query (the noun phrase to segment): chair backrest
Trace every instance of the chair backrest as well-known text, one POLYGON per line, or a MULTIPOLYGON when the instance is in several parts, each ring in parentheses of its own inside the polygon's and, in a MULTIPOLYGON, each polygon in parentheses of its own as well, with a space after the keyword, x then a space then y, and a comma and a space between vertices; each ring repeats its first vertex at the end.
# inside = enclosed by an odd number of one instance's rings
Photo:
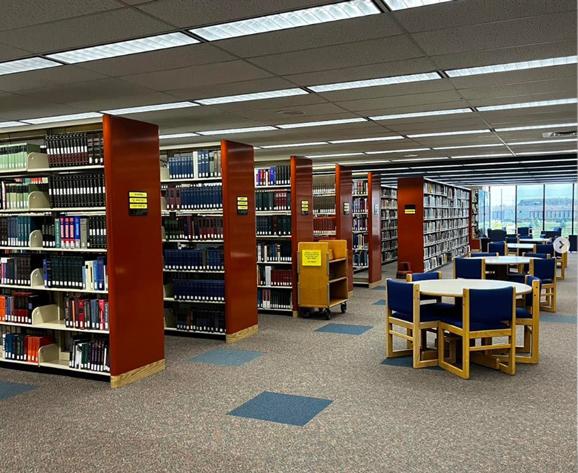
POLYGON ((497 252, 474 252, 469 255, 472 257, 494 257, 499 256, 499 253, 497 252))
POLYGON ((529 308, 533 308, 534 306, 536 294, 535 293, 537 290, 538 294, 538 301, 537 303, 539 307, 539 301, 540 287, 541 281, 538 277, 530 275, 525 275, 525 284, 532 287, 532 292, 526 295, 524 300, 525 306, 529 308), (533 283, 536 282, 536 284, 533 283))
POLYGON ((506 236, 506 243, 518 243, 519 241, 519 237, 516 235, 508 235, 510 236, 506 236))
POLYGON ((570 249, 572 252, 578 251, 578 235, 569 235, 570 249))
POLYGON ((483 258, 454 258, 454 278, 471 279, 485 279, 485 262, 483 258))
POLYGON ((492 229, 488 229, 488 237, 492 242, 499 241, 504 241, 506 237, 507 234, 505 230, 492 229))
POLYGON ((537 244, 536 247, 536 253, 542 253, 549 254, 553 256, 554 256, 554 248, 553 244, 537 244))
POLYGON ((547 259, 551 257, 552 256, 547 253, 534 253, 533 251, 531 252, 526 253, 523 255, 527 258, 534 258, 547 259))
POLYGON ((417 273, 407 274, 405 279, 409 282, 413 282, 427 280, 434 280, 441 279, 441 273, 437 271, 432 272, 417 273))
POLYGON ((530 265, 530 271, 531 275, 535 276, 543 280, 550 280, 555 281, 556 273, 556 260, 550 258, 548 259, 532 259, 530 265))
POLYGON ((489 243, 488 248, 488 252, 496 252, 500 255, 503 256, 506 254, 506 250, 507 246, 505 241, 493 241, 489 243))
POLYGON ((529 237, 531 234, 530 227, 518 227, 517 231, 521 238, 522 237, 529 237))
POLYGON ((513 287, 507 287, 496 289, 464 289, 463 295, 464 297, 464 317, 469 316, 470 323, 474 322, 485 323, 499 322, 512 320, 515 307, 515 291, 513 287))
POLYGON ((387 305, 389 309, 406 314, 413 314, 415 289, 416 287, 419 295, 419 286, 405 282, 391 279, 386 279, 387 295, 387 305))
POLYGON ((401 271, 407 271, 411 270, 411 266, 409 262, 401 261, 398 264, 398 270, 401 271))

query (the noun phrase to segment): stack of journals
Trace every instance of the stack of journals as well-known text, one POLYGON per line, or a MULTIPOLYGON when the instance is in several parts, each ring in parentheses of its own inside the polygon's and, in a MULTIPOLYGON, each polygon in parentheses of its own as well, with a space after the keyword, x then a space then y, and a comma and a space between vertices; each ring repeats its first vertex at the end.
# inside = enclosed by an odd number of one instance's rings
POLYGON ((102 132, 90 132, 86 133, 72 133, 47 135, 45 139, 49 167, 66 167, 73 166, 102 165, 104 162, 104 154, 103 137, 102 132))
POLYGON ((67 296, 64 300, 64 318, 65 326, 71 328, 93 330, 109 330, 109 308, 108 301, 104 299, 91 299, 67 296))
POLYGON ((225 300, 224 280, 202 279, 187 279, 175 278, 173 281, 173 292, 175 300, 196 301, 220 302, 225 300))
POLYGON ((95 260, 85 261, 84 257, 79 255, 66 255, 56 256, 51 255, 44 258, 43 263, 43 274, 45 287, 54 288, 74 288, 90 290, 107 290, 106 261, 105 257, 99 257, 95 260))
POLYGON ((290 210, 291 195, 290 191, 270 191, 266 192, 256 192, 256 210, 259 211, 286 210, 290 210))
POLYGON ((21 169, 26 169, 28 165, 28 154, 32 152, 40 152, 40 146, 26 143, 18 143, 14 144, 0 145, 0 170, 21 169))
POLYGON ((292 310, 291 291, 277 291, 270 289, 258 288, 258 309, 271 309, 292 310))
POLYGON ((214 177, 221 177, 221 154, 220 150, 200 150, 191 152, 179 152, 167 157, 167 166, 170 179, 184 179, 214 177))
POLYGON ((174 240, 211 240, 223 238, 223 217, 217 217, 181 216, 172 218, 163 218, 163 224, 165 232, 165 237, 167 241, 174 240))
POLYGON ((20 333, 11 333, 3 333, 2 336, 3 358, 11 360, 25 361, 34 363, 38 363, 38 352, 40 347, 54 343, 52 336, 43 336, 27 335, 20 333))
POLYGON ((101 337, 87 337, 82 335, 73 337, 69 353, 69 367, 78 369, 105 372, 110 372, 108 340, 101 337))
POLYGON ((257 262, 291 262, 291 242, 269 243, 258 242, 257 245, 257 262))
POLYGON ((222 195, 222 183, 213 183, 215 184, 181 185, 171 185, 167 186, 166 193, 167 208, 170 210, 181 209, 193 209, 197 210, 210 209, 222 209, 223 204, 222 195))
POLYGON ((174 270, 178 269, 183 270, 224 270, 224 255, 222 247, 215 248, 213 247, 193 249, 164 249, 164 268, 174 270))
POLYGON ((197 306, 185 305, 181 305, 177 308, 176 315, 176 326, 177 330, 192 331, 213 332, 218 333, 225 333, 225 315, 222 310, 211 308, 202 308, 197 306))
POLYGON ((286 236, 291 235, 291 217, 283 215, 277 215, 273 216, 256 216, 256 234, 262 236, 286 236))
POLYGON ((271 266, 263 266, 258 268, 258 285, 271 286, 292 286, 292 271, 285 269, 275 269, 271 266))
POLYGON ((13 256, 0 258, 0 280, 2 284, 13 285, 30 285, 30 277, 32 269, 40 266, 40 259, 38 255, 15 255, 13 256))
POLYGON ((29 196, 31 192, 36 191, 48 193, 49 189, 49 177, 36 177, 34 178, 14 178, 12 182, 1 181, 1 194, 0 196, 2 209, 27 209, 29 206, 29 196))
POLYGON ((101 207, 105 205, 105 191, 104 176, 102 172, 96 172, 94 173, 60 174, 52 176, 49 180, 49 195, 52 207, 58 208, 73 207, 101 207))
POLYGON ((12 322, 26 324, 32 324, 32 313, 35 308, 42 304, 44 297, 38 294, 34 294, 30 292, 13 292, 10 296, 4 295, 0 295, 0 321, 12 322))

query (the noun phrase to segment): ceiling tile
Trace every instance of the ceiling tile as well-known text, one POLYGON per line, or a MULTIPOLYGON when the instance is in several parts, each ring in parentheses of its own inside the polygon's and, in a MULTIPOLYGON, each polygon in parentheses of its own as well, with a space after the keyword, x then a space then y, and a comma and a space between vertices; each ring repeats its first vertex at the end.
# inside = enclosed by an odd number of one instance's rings
POLYGON ((75 83, 98 79, 105 77, 101 74, 94 72, 85 70, 76 66, 69 65, 52 68, 36 70, 22 73, 5 75, 0 75, 0 90, 22 93, 27 90, 31 91, 42 90, 50 88, 59 87, 66 89, 75 83))
POLYGON ((30 52, 23 49, 17 48, 10 46, 0 44, 0 61, 7 61, 24 58, 30 56, 31 54, 30 52))
POLYGON ((76 113, 80 111, 71 107, 50 101, 38 101, 35 97, 31 97, 16 95, 0 96, 0 121, 9 121, 28 118, 32 118, 65 114, 76 113))
POLYGON ((547 98, 554 90, 567 97, 571 97, 576 96, 576 79, 573 77, 556 80, 547 80, 517 84, 502 85, 499 87, 489 85, 484 87, 464 88, 459 90, 460 94, 466 99, 479 101, 490 100, 494 98, 512 98, 512 103, 518 101, 518 97, 542 95, 547 98))
POLYGON ((359 100, 343 101, 338 101, 339 105, 348 110, 357 112, 366 111, 374 115, 379 115, 383 111, 387 113, 404 113, 406 107, 417 106, 421 111, 428 110, 434 110, 440 108, 462 108, 470 106, 463 100, 462 100, 458 93, 452 90, 429 93, 418 93, 398 95, 392 95, 376 98, 378 97, 359 100))

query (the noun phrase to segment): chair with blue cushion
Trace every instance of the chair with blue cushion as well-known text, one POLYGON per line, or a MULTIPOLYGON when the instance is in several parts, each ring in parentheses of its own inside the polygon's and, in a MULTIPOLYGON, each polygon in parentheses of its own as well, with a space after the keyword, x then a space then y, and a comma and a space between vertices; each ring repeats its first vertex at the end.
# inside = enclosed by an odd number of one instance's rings
POLYGON ((532 238, 532 229, 529 227, 518 227, 517 231, 521 239, 522 238, 532 238))
POLYGON ((506 237, 507 233, 505 230, 492 229, 488 229, 488 238, 489 238, 491 242, 502 241, 504 241, 506 237))
POLYGON ((421 305, 419 284, 415 284, 386 279, 387 295, 386 324, 387 343, 386 358, 390 358, 413 355, 413 368, 421 368, 438 365, 436 349, 428 349, 423 332, 428 331, 437 332, 439 313, 433 309, 432 304, 421 305), (402 338, 407 341, 408 348, 403 350, 394 350, 394 337, 402 338), (405 332, 396 331, 394 327, 405 328, 405 332))
POLYGON ((464 379, 470 379, 470 359, 480 364, 497 369, 511 375, 515 375, 516 358, 515 354, 516 340, 516 310, 515 291, 513 287, 507 287, 496 289, 463 289, 463 305, 462 316, 458 318, 441 317, 438 327, 438 358, 440 367, 464 379), (454 343, 456 338, 461 340, 462 364, 461 368, 446 358, 445 353, 446 337, 454 343), (507 342, 494 342, 494 337, 507 337, 507 342), (499 357, 489 355, 490 351, 500 351, 499 357), (480 340, 479 346, 476 340, 480 340))
MULTIPOLYGON (((437 271, 431 271, 433 272, 418 273, 414 273, 406 275, 406 282, 416 282, 428 280, 437 280, 442 279, 441 272, 437 271)), ((429 303, 433 303, 436 310, 449 311, 455 310, 455 305, 448 303, 443 303, 441 297, 435 296, 421 295, 421 302, 429 303)))
POLYGON ((537 277, 541 280, 540 305, 541 309, 548 312, 556 312, 557 308, 557 289, 556 266, 556 260, 552 258, 543 259, 537 258, 530 260, 529 271, 530 275, 537 277))
POLYGON ((472 252, 467 255, 470 257, 495 257, 500 255, 496 252, 484 252, 480 251, 478 252, 472 252))
POLYGON ((506 243, 519 243, 519 236, 516 234, 511 234, 513 235, 508 234, 505 239, 506 243))
POLYGON ((555 256, 554 245, 550 243, 546 244, 537 244, 536 247, 536 253, 542 253, 549 254, 553 257, 555 256))
POLYGON ((570 247, 569 251, 572 252, 577 252, 578 250, 578 235, 569 235, 569 239, 570 247))
POLYGON ((454 279, 458 278, 465 279, 485 279, 486 275, 486 266, 484 258, 454 258, 454 279))
POLYGON ((507 245, 505 241, 494 241, 489 243, 488 248, 488 252, 492 252, 492 253, 496 252, 501 256, 505 256, 507 252, 507 245))
POLYGON ((516 348, 516 363, 538 364, 539 360, 539 338, 540 300, 541 282, 539 278, 526 274, 524 282, 527 285, 532 287, 532 291, 523 297, 521 306, 516 307, 516 325, 523 326, 524 332, 523 346, 516 348))

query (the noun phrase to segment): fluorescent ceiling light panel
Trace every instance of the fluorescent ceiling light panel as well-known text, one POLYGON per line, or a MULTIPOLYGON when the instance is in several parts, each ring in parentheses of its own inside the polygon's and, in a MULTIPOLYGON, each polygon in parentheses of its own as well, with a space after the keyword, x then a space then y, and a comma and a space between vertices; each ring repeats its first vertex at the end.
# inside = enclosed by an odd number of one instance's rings
POLYGON ((124 115, 129 114, 150 112, 166 110, 185 108, 199 106, 196 104, 191 102, 185 101, 187 102, 180 102, 159 104, 153 105, 141 106, 103 111, 102 113, 105 113, 113 115, 124 115))
POLYGON ((470 134, 478 134, 491 133, 491 130, 487 129, 482 129, 480 130, 466 130, 458 131, 442 132, 428 133, 418 134, 414 134, 406 135, 410 138, 432 137, 441 136, 465 135, 470 134))
POLYGON ((433 116, 448 115, 466 113, 470 113, 473 111, 468 108, 462 108, 460 109, 454 109, 431 111, 420 112, 397 114, 376 116, 368 117, 372 120, 378 121, 383 120, 392 120, 409 118, 424 117, 433 116))
POLYGON ((15 127, 24 126, 27 124, 17 121, 9 121, 5 122, 0 122, 0 128, 8 128, 15 127))
POLYGON ((513 127, 501 128, 496 128, 495 130, 496 132, 519 131, 539 129, 558 128, 572 127, 576 127, 578 123, 563 123, 559 124, 536 125, 526 126, 513 127))
POLYGON ((577 153, 578 151, 577 149, 569 149, 567 150, 554 151, 524 152, 517 152, 516 155, 521 156, 528 156, 535 155, 537 156, 549 154, 562 154, 573 153, 577 153))
POLYGON ((564 139, 542 140, 532 141, 518 142, 514 142, 508 143, 509 146, 524 145, 544 144, 557 143, 575 142, 578 140, 575 138, 572 138, 568 139, 564 139))
POLYGON ((314 155, 309 155, 306 157, 311 158, 328 158, 337 157, 356 156, 363 155, 365 154, 361 152, 357 152, 355 153, 340 153, 334 154, 314 155))
POLYGON ((441 3, 445 3, 453 0, 383 0, 388 7, 393 11, 401 10, 438 4, 441 3))
POLYGON ((394 162, 409 162, 422 161, 443 160, 449 159, 449 157, 422 157, 420 158, 397 159, 394 159, 394 162))
POLYGON ((484 74, 512 71, 524 70, 572 64, 577 64, 577 56, 566 56, 564 57, 560 57, 536 60, 517 62, 502 64, 449 70, 443 71, 450 77, 460 77, 484 74))
POLYGON ((345 82, 341 83, 335 83, 311 86, 308 86, 309 89, 319 93, 370 87, 392 85, 432 80, 442 79, 441 75, 436 72, 432 72, 428 73, 406 75, 380 78, 345 82))
POLYGON ((469 145, 455 146, 439 147, 435 147, 432 149, 437 150, 446 150, 459 149, 476 148, 495 147, 499 147, 504 146, 503 142, 498 144, 489 144, 469 145))
POLYGON ((400 153, 413 152, 426 151, 430 151, 430 148, 416 148, 412 149, 407 149, 393 150, 373 151, 367 151, 366 154, 370 155, 375 154, 379 154, 400 153))
POLYGON ((311 142, 307 143, 294 143, 290 144, 268 145, 262 145, 261 148, 264 149, 291 148, 294 147, 301 147, 312 146, 325 145, 329 144, 326 142, 311 142))
POLYGON ((469 158, 479 158, 500 157, 514 157, 510 154, 487 154, 483 155, 468 155, 454 156, 450 156, 454 159, 469 158))
POLYGON ((530 160, 520 161, 518 162, 524 164, 541 163, 550 163, 571 162, 577 162, 577 158, 564 158, 566 159, 550 160, 530 160))
POLYGON ((119 42, 111 43, 99 46, 89 47, 47 55, 49 58, 71 64, 116 57, 171 48, 181 46, 199 43, 199 41, 189 36, 182 33, 172 33, 119 42))
POLYGON ((265 131, 274 131, 278 129, 272 126, 257 126, 259 127, 254 127, 231 129, 212 130, 206 131, 198 131, 197 133, 204 136, 233 134, 246 133, 258 132, 265 131))
POLYGON ((100 118, 103 114, 96 112, 89 112, 85 113, 56 116, 39 118, 27 119, 21 120, 28 124, 46 124, 58 122, 72 121, 90 119, 96 118, 100 118))
POLYGON ((340 119, 321 121, 310 122, 294 123, 289 124, 275 125, 279 128, 284 129, 300 128, 305 127, 334 125, 351 123, 355 123, 367 121, 365 118, 352 118, 348 119, 340 119))
POLYGON ((528 102, 522 103, 510 104, 487 106, 475 107, 478 111, 482 112, 487 111, 496 111, 513 109, 530 108, 538 107, 555 106, 571 104, 574 104, 578 102, 578 98, 569 98, 565 99, 561 99, 541 101, 528 102))
POLYGON ((404 139, 404 136, 395 135, 393 136, 380 137, 366 138, 355 139, 337 140, 332 140, 328 143, 335 144, 358 143, 365 142, 384 141, 397 140, 404 139))
POLYGON ((298 10, 293 11, 215 25, 189 30, 194 34, 199 36, 209 41, 213 41, 293 28, 318 24, 382 13, 371 0, 351 0, 334 4, 298 10))
POLYGON ((0 63, 0 75, 4 75, 23 72, 61 66, 59 63, 38 57, 34 57, 30 58, 4 62, 0 63))
POLYGON ((160 134, 159 139, 172 139, 181 138, 196 137, 200 135, 190 132, 188 133, 179 133, 173 134, 161 135, 160 134))
POLYGON ((306 90, 298 88, 289 88, 291 89, 286 89, 263 92, 252 93, 237 95, 212 98, 202 99, 195 99, 195 102, 204 105, 213 105, 240 102, 259 100, 287 97, 299 95, 307 95, 308 93, 306 90))

